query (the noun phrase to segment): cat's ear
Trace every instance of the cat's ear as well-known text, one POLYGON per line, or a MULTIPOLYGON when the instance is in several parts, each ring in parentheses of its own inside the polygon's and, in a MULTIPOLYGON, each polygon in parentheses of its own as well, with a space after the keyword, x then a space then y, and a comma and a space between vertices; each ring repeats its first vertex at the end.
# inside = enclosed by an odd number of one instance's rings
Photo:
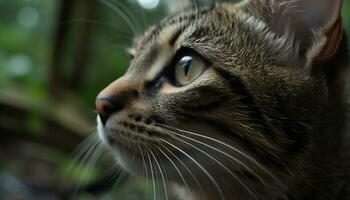
POLYGON ((341 15, 342 0, 248 0, 242 2, 240 6, 255 16, 263 20, 272 31, 281 36, 285 35, 294 36, 290 39, 296 40, 295 42, 299 44, 299 53, 307 59, 313 59, 326 60, 332 57, 336 53, 342 38, 343 30, 341 15))

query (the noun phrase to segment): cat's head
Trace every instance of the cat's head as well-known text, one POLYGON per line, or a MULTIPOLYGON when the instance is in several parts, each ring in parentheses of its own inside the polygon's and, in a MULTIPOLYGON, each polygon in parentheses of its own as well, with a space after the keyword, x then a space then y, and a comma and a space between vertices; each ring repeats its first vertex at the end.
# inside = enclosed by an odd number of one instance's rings
POLYGON ((184 176, 190 186, 205 180, 210 187, 216 188, 223 183, 233 182, 252 190, 248 182, 259 182, 263 179, 275 180, 279 174, 300 165, 302 156, 307 153, 331 95, 335 93, 330 91, 333 77, 328 73, 337 74, 340 66, 336 66, 332 60, 336 57, 343 38, 343 30, 340 14, 341 0, 273 0, 250 0, 238 4, 228 3, 219 3, 212 7, 198 10, 190 9, 164 20, 158 25, 151 28, 142 36, 135 39, 129 68, 126 74, 109 85, 98 96, 96 102, 98 113, 98 129, 100 137, 116 154, 118 162, 127 170, 138 175, 153 174, 161 179, 167 174, 167 179, 184 183, 184 176))

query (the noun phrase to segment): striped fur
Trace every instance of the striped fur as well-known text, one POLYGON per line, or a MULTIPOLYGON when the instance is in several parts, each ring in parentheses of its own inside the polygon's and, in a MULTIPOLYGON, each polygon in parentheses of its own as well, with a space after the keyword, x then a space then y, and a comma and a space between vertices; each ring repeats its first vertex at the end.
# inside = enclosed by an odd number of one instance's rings
POLYGON ((141 36, 135 39, 133 49, 134 57, 124 78, 115 83, 127 85, 123 94, 126 102, 122 109, 110 117, 103 127, 99 118, 99 133, 102 139, 116 155, 118 163, 128 171, 139 176, 143 176, 151 181, 155 179, 166 194, 164 199, 179 198, 184 200, 215 199, 240 199, 244 200, 293 199, 337 199, 350 200, 350 161, 347 129, 346 78, 349 58, 345 33, 342 33, 341 42, 335 54, 330 59, 322 60, 317 57, 327 42, 326 22, 322 21, 306 33, 293 32, 294 24, 280 24, 284 21, 269 20, 272 15, 272 10, 283 8, 285 13, 294 6, 281 0, 253 0, 238 4, 219 3, 212 7, 198 10, 190 9, 163 20, 159 25, 152 27, 141 36), (208 67, 199 78, 190 84, 182 87, 175 86, 167 74, 172 73, 175 59, 183 48, 198 53, 208 63, 208 67), (128 96, 128 91, 136 91, 137 95, 128 96))

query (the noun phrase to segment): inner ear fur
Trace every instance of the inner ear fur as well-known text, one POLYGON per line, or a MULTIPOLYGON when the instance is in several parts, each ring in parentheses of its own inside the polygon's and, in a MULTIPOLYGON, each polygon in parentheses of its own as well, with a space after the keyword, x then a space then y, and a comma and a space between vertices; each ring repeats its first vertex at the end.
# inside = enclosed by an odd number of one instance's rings
POLYGON ((344 29, 341 17, 339 15, 339 17, 335 23, 328 29, 325 36, 326 36, 326 41, 322 48, 318 57, 321 60, 327 60, 331 58, 335 55, 337 51, 339 46, 342 39, 344 29))
POLYGON ((280 37, 293 37, 291 38, 299 47, 299 55, 302 59, 306 59, 308 63, 311 59, 326 60, 332 58, 337 51, 343 35, 343 28, 341 14, 342 0, 247 0, 238 5, 254 16, 264 21, 269 28, 280 37))

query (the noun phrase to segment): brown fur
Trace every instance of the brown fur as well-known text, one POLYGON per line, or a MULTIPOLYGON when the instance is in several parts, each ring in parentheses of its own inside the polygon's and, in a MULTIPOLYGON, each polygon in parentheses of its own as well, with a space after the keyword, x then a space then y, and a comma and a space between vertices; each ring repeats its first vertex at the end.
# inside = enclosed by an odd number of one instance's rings
MULTIPOLYGON (((335 199, 350 200, 350 153, 348 121, 348 106, 346 100, 346 83, 348 78, 349 58, 345 33, 334 26, 339 15, 339 8, 325 13, 325 19, 316 19, 305 22, 303 17, 309 20, 310 14, 294 15, 293 5, 281 0, 252 0, 241 4, 221 3, 213 7, 200 10, 190 10, 165 19, 157 26, 151 28, 134 42, 134 56, 127 73, 100 93, 97 103, 101 115, 108 116, 104 125, 98 117, 100 136, 116 154, 118 162, 129 172, 152 180, 149 173, 157 173, 153 178, 165 185, 164 190, 174 183, 178 196, 180 191, 191 195, 184 195, 183 199, 240 199, 246 200, 253 199, 311 199, 318 200, 335 199), (204 58, 209 63, 202 75, 190 84, 182 87, 175 85, 167 75, 172 72, 177 53, 182 48, 189 48, 204 58), (106 98, 120 107, 109 114, 103 108, 106 98), (203 136, 196 136, 191 133, 196 133, 203 136), (191 190, 186 190, 186 184, 191 190)), ((305 5, 296 0, 296 5, 311 9, 310 5, 305 5)))

